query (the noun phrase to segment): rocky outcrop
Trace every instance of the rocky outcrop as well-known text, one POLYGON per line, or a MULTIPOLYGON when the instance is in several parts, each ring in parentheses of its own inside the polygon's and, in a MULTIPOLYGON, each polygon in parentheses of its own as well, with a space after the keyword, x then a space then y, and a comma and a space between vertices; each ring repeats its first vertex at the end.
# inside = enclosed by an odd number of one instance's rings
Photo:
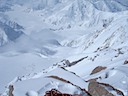
MULTIPOLYGON (((98 82, 94 79, 92 80, 91 80, 89 84, 88 89, 89 94, 86 96, 118 96, 116 95, 121 96, 125 96, 122 91, 119 90, 108 84, 98 82), (112 93, 110 92, 114 92, 114 94, 112 93)), ((50 91, 46 91, 45 95, 43 96, 84 96, 81 94, 72 94, 62 93, 59 91, 55 89, 51 89, 50 91)))
POLYGON ((88 88, 88 92, 93 96, 114 96, 114 95, 110 93, 103 87, 96 82, 95 81, 91 81, 93 82, 90 82, 88 88))
POLYGON ((10 96, 14 96, 13 93, 14 89, 13 85, 9 85, 9 91, 8 95, 10 96))
POLYGON ((67 67, 71 67, 71 66, 75 65, 80 62, 89 57, 87 56, 85 57, 84 57, 78 60, 71 62, 68 60, 62 60, 64 61, 64 65, 67 65, 67 67))
POLYGON ((88 92, 93 96, 115 96, 115 94, 119 96, 125 96, 122 91, 119 90, 108 84, 104 83, 97 82, 96 79, 92 79, 88 82, 90 82, 88 88, 88 92), (116 93, 114 94, 110 93, 112 92, 116 93))
MULTIPOLYGON (((72 85, 76 87, 82 91, 82 92, 88 96, 92 96, 91 95, 87 90, 82 88, 77 85, 76 85, 71 82, 57 76, 47 76, 47 77, 56 79, 61 81, 72 85)), ((50 95, 45 95, 48 96, 50 95)), ((70 95, 73 96, 75 95, 70 95)), ((61 96, 60 94, 59 96, 61 96)), ((78 96, 80 96, 79 94, 78 96)))
POLYGON ((126 60, 125 59, 124 64, 128 64, 128 60, 126 60))
POLYGON ((114 93, 118 93, 116 94, 120 96, 125 96, 123 92, 115 88, 111 85, 110 84, 102 83, 98 82, 98 84, 103 85, 101 86, 107 87, 107 88, 112 90, 116 92, 114 93))
POLYGON ((99 66, 95 68, 91 73, 91 75, 99 72, 106 69, 108 67, 106 67, 99 66))

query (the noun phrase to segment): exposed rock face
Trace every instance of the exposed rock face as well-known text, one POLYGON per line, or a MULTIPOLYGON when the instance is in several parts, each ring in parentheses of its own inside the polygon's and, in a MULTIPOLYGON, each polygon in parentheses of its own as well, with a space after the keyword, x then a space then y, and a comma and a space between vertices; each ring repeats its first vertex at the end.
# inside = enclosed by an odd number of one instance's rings
POLYGON ((80 62, 88 57, 87 55, 86 57, 84 57, 78 60, 71 62, 68 60, 64 60, 66 65, 69 67, 70 67, 80 62))
POLYGON ((13 85, 10 85, 9 88, 9 96, 14 96, 13 93, 14 89, 13 85))
POLYGON ((91 75, 99 72, 106 69, 106 67, 99 66, 95 68, 91 73, 91 75))
POLYGON ((108 84, 104 83, 97 82, 96 79, 92 79, 87 82, 89 82, 88 91, 91 95, 92 96, 118 96, 116 95, 121 96, 125 96, 123 92, 119 90, 108 84), (114 94, 112 93, 110 92, 114 92, 114 94))
POLYGON ((97 83, 98 82, 93 81, 91 83, 90 81, 88 88, 88 92, 93 96, 114 96, 114 95, 110 93, 102 86, 97 83))
POLYGON ((120 96, 125 96, 123 92, 115 88, 111 85, 104 83, 97 82, 99 83, 97 84, 99 84, 107 88, 107 89, 111 89, 111 90, 115 91, 116 94, 120 96))

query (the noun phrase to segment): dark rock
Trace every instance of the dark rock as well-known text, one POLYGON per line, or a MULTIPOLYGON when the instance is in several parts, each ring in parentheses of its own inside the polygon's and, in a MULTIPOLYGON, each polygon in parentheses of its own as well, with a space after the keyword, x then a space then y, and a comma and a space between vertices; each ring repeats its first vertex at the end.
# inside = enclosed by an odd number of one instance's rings
POLYGON ((14 96, 13 93, 14 89, 13 85, 9 85, 9 96, 14 96))
POLYGON ((128 64, 128 60, 126 60, 125 59, 124 64, 128 64))
POLYGON ((51 89, 51 90, 46 92, 44 96, 83 96, 81 95, 75 94, 73 95, 65 93, 62 93, 55 89, 51 89))
POLYGON ((95 81, 91 81, 93 82, 90 82, 88 88, 88 92, 93 96, 115 96, 113 94, 108 92, 105 88, 105 87, 102 86, 95 81))
POLYGON ((106 69, 108 67, 106 67, 99 66, 95 68, 91 73, 91 75, 99 72, 106 69))

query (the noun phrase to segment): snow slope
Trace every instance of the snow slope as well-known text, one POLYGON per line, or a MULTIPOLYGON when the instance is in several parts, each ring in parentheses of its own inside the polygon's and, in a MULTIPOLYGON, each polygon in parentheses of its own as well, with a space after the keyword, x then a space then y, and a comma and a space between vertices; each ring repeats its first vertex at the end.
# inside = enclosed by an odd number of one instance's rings
MULTIPOLYGON (((43 96, 45 92, 55 88, 61 92, 71 94, 82 94, 82 96, 88 96, 85 91, 88 91, 89 81, 91 79, 98 78, 97 82, 109 84, 115 88, 123 92, 124 96, 128 96, 128 92, 127 85, 128 84, 127 67, 124 63, 128 58, 128 4, 127 0, 86 0, 26 0, 5 0, 0 2, 0 66, 0 94, 3 96, 8 96, 9 88, 9 84, 14 86, 13 92, 14 96, 26 96, 26 94, 30 94, 36 96, 43 96), (98 66, 102 66, 107 68, 102 71, 92 75, 92 71, 98 66)), ((113 90, 107 90, 116 96, 113 90)))
POLYGON ((91 0, 95 7, 96 8, 99 10, 105 11, 116 12, 120 11, 124 11, 128 9, 128 1, 126 0, 101 0, 103 1, 97 0, 91 0), (110 2, 111 2, 111 3, 110 4, 110 2))

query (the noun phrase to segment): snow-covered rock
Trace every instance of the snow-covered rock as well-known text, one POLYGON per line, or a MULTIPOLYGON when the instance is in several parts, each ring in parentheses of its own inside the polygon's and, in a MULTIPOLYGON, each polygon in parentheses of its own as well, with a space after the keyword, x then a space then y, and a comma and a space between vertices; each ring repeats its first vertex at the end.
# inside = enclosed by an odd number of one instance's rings
POLYGON ((26 96, 38 96, 38 93, 34 91, 28 91, 26 94, 26 96))

